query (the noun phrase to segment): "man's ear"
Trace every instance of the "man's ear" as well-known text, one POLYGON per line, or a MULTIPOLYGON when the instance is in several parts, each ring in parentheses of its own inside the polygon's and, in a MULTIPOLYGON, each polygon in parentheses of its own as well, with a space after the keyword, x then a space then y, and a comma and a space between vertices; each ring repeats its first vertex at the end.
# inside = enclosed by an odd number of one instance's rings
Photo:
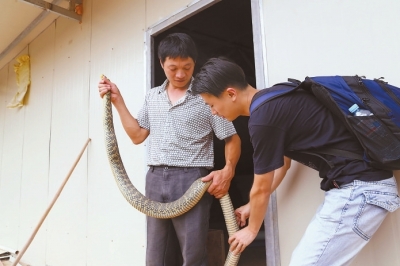
POLYGON ((237 92, 236 89, 232 88, 233 87, 229 87, 225 90, 229 97, 233 99, 231 100, 235 100, 237 96, 237 92))
POLYGON ((160 60, 160 64, 162 68, 164 68, 163 65, 163 63, 161 59, 160 60))

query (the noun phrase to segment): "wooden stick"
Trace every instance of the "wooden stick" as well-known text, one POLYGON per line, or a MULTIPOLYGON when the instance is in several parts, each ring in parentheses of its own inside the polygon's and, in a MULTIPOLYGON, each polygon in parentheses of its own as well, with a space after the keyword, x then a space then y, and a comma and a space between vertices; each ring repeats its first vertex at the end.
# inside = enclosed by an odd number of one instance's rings
MULTIPOLYGON (((17 264, 17 266, 32 266, 28 264, 23 262, 20 260, 17 264)), ((12 255, 9 260, 11 262, 13 262, 17 259, 13 256, 15 255, 12 255)))
POLYGON ((53 206, 61 193, 70 176, 75 168, 86 148, 91 139, 89 137, 85 144, 70 170, 67 175, 62 184, 58 190, 52 201, 48 207, 37 225, 29 239, 21 251, 19 252, 17 257, 12 266, 16 266, 33 240, 36 234, 47 216, 53 206))

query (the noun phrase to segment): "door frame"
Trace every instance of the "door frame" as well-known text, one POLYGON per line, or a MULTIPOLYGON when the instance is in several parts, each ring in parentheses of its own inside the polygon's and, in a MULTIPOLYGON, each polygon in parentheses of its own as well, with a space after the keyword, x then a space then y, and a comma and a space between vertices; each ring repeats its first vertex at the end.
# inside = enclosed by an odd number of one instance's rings
MULTIPOLYGON (((145 54, 146 90, 150 90, 154 85, 154 71, 155 67, 153 64, 154 56, 154 37, 184 20, 223 0, 200 0, 189 5, 183 9, 171 15, 167 18, 147 28, 145 35, 145 54)), ((268 79, 267 58, 264 26, 263 19, 263 0, 251 0, 251 5, 253 38, 256 79, 256 85, 258 89, 266 88, 269 84, 268 79)), ((266 260, 267 265, 279 266, 281 264, 279 242, 279 235, 277 215, 277 201, 276 192, 273 192, 270 198, 268 210, 264 220, 265 238, 266 260)))

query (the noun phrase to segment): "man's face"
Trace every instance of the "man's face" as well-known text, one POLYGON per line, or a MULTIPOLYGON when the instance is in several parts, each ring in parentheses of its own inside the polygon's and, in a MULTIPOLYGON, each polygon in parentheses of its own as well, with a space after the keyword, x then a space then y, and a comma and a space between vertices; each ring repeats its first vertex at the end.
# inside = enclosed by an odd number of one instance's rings
POLYGON ((165 61, 161 66, 163 67, 165 74, 170 84, 171 85, 176 88, 187 88, 190 82, 191 78, 193 74, 195 63, 192 58, 188 57, 189 58, 180 58, 182 57, 173 58, 167 57, 165 61))
POLYGON ((201 96, 207 105, 209 105, 211 109, 211 111, 213 115, 217 115, 226 119, 229 121, 233 121, 235 119, 239 116, 235 109, 235 101, 236 95, 232 95, 230 94, 226 91, 225 91, 218 97, 216 97, 210 94, 206 93, 202 93, 201 96))

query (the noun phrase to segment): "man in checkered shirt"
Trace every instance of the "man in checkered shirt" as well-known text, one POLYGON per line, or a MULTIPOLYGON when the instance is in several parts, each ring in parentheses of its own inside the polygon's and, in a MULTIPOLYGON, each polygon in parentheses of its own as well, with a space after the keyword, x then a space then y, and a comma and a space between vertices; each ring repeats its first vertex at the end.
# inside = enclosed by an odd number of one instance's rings
POLYGON ((118 112, 126 132, 135 144, 139 144, 149 137, 148 144, 148 162, 149 168, 146 178, 146 196, 152 200, 160 202, 169 202, 179 199, 196 179, 203 177, 203 181, 214 180, 207 192, 194 208, 181 216, 171 219, 158 219, 147 216, 147 242, 146 265, 151 266, 169 265, 175 266, 175 262, 170 265, 173 247, 171 247, 171 238, 177 237, 182 255, 183 265, 194 266, 203 266, 207 264, 206 242, 209 223, 209 213, 213 196, 220 198, 227 193, 240 155, 240 140, 232 123, 221 117, 213 115, 200 96, 192 94, 191 88, 193 71, 197 57, 197 49, 192 39, 187 34, 175 33, 169 35, 159 43, 158 56, 167 79, 161 86, 153 88, 147 93, 143 107, 135 118, 130 114, 116 85, 105 79, 99 82, 100 97, 111 90, 111 101, 118 112), (210 172, 213 167, 214 156, 213 145, 213 132, 220 139, 225 139, 225 150, 226 166, 221 170, 210 172))

